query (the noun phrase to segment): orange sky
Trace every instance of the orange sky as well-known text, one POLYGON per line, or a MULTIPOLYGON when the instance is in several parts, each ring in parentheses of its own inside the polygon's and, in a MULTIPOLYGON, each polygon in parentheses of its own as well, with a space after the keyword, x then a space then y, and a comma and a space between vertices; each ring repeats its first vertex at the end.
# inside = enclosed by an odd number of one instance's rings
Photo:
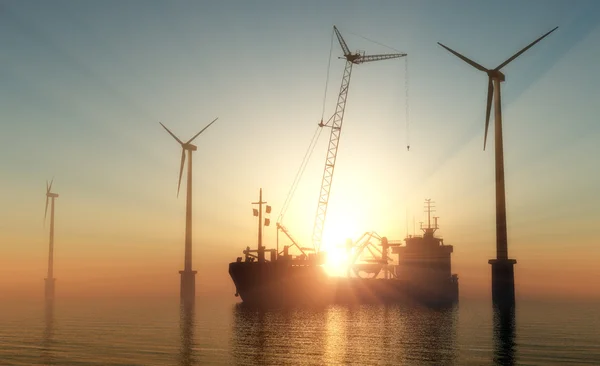
MULTIPOLYGON (((392 52, 383 43, 409 54, 408 83, 403 59, 357 65, 353 72, 324 234, 338 244, 370 230, 396 240, 412 232, 412 221, 423 221, 423 199, 433 199, 445 243, 454 245, 453 270, 459 275, 461 296, 489 296, 490 266, 495 250, 493 139, 488 135, 488 149, 482 152, 487 78, 437 45, 439 40, 491 68, 547 30, 559 25, 558 30, 504 69, 503 104, 509 255, 519 261, 515 269, 517 296, 600 298, 599 240, 600 174, 596 157, 600 156, 599 91, 600 28, 593 14, 599 14, 596 2, 554 3, 541 9, 536 4, 479 2, 458 13, 445 2, 392 3, 378 7, 361 4, 343 9, 322 2, 301 9, 283 2, 269 10, 241 4, 235 11, 215 2, 214 9, 171 7, 166 3, 150 7, 70 3, 69 7, 15 2, 1 12, 1 41, 7 48, 0 99, 0 166, 3 172, 0 193, 0 297, 42 297, 48 250, 48 226, 43 227, 45 180, 55 177, 56 207, 55 275, 57 296, 178 295, 183 256, 185 190, 176 198, 180 148, 159 125, 159 120, 186 141, 215 117, 220 119, 195 141, 194 166, 193 266, 197 271, 197 293, 214 292, 233 297, 234 290, 226 265, 256 243, 256 226, 251 205, 261 187, 276 219, 319 120, 333 114, 343 68, 338 44, 331 48, 332 25, 336 23, 351 48, 374 54, 392 52), (329 52, 332 56, 324 112, 322 108, 329 52), (485 18, 502 12, 503 17, 485 18)), ((299 241, 309 247, 328 137, 326 131, 321 137, 283 222, 299 241)), ((264 234, 268 245, 275 246, 274 225, 264 234)))
MULTIPOLYGON (((183 225, 183 220, 164 226, 165 233, 147 241, 135 240, 133 235, 125 240, 115 230, 114 239, 107 235, 105 239, 85 240, 79 237, 68 237, 63 229, 57 228, 55 267, 58 293, 65 296, 177 296, 179 279, 178 270, 182 268, 183 237, 176 234, 170 239, 168 232, 176 233, 183 225)), ((599 278, 596 267, 597 249, 582 257, 583 249, 572 236, 513 235, 509 229, 510 255, 518 259, 516 270, 517 295, 523 297, 600 298, 600 291, 593 285, 599 278), (528 243, 529 249, 521 249, 522 243, 528 243), (549 247, 563 249, 544 250, 549 247)), ((194 243, 194 268, 198 270, 197 281, 197 294, 209 293, 232 297, 235 291, 227 273, 227 263, 242 255, 241 250, 247 245, 255 245, 256 239, 255 223, 248 202, 242 202, 247 207, 245 216, 233 232, 221 225, 222 234, 213 230, 200 230, 204 225, 194 225, 197 233, 194 243)), ((3 242, 20 243, 2 257, 0 284, 2 297, 41 297, 47 262, 46 232, 39 228, 24 240, 23 236, 15 237, 2 237, 3 242)), ((493 257, 493 236, 476 229, 471 230, 451 229, 451 224, 439 222, 446 244, 454 244, 453 271, 459 274, 461 296, 474 297, 489 296, 490 268, 486 260, 493 257)), ((274 246, 274 229, 270 228, 264 233, 267 243, 274 246)), ((482 222, 473 221, 473 225, 490 225, 490 219, 482 222)), ((576 223, 565 232, 577 230, 576 223)))

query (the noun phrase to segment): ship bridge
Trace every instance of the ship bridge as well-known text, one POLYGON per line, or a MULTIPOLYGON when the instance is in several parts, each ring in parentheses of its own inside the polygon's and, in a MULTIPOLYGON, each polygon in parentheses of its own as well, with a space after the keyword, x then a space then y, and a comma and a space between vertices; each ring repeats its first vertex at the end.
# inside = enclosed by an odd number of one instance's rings
POLYGON ((410 235, 404 240, 407 245, 401 246, 392 246, 392 253, 398 256, 395 270, 397 278, 413 283, 429 283, 449 280, 453 278, 451 271, 451 254, 453 251, 453 246, 444 244, 443 239, 435 236, 435 232, 439 228, 437 222, 438 217, 433 217, 434 221, 433 227, 431 224, 431 216, 432 208, 430 200, 426 200, 426 207, 428 215, 428 223, 426 228, 421 223, 422 236, 416 236, 410 235))

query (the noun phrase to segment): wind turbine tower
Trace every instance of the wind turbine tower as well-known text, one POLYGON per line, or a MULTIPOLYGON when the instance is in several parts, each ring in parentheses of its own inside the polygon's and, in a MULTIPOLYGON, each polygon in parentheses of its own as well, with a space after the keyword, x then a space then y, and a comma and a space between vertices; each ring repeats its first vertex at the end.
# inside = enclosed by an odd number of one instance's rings
POLYGON ((186 212, 185 243, 184 270, 178 272, 181 274, 180 291, 180 298, 186 302, 193 301, 195 297, 195 275, 197 271, 192 270, 192 152, 198 149, 191 142, 215 122, 219 118, 216 118, 199 132, 186 142, 184 143, 169 130, 166 126, 159 122, 164 129, 181 145, 182 149, 180 169, 177 196, 179 193, 181 180, 186 158, 186 151, 188 156, 187 183, 186 212))
POLYGON ((54 265, 53 261, 54 249, 54 223, 55 203, 55 199, 60 196, 56 193, 51 192, 53 180, 49 184, 46 180, 46 203, 45 208, 44 223, 47 215, 49 201, 51 204, 50 224, 49 245, 49 250, 48 265, 47 278, 45 278, 45 296, 46 300, 50 300, 54 298, 55 280, 53 276, 53 269, 54 265))
POLYGON ((492 97, 494 102, 495 122, 495 161, 496 215, 496 258, 488 261, 492 267, 492 299, 494 304, 501 305, 514 305, 515 301, 514 284, 514 269, 515 259, 509 259, 507 247, 507 233, 504 171, 501 100, 501 82, 505 82, 505 76, 500 70, 523 53, 547 36, 558 28, 558 26, 551 30, 528 45, 502 63, 494 69, 488 69, 444 45, 438 42, 438 44, 472 66, 488 75, 488 87, 484 141, 484 151, 486 146, 487 134, 492 103, 492 97))

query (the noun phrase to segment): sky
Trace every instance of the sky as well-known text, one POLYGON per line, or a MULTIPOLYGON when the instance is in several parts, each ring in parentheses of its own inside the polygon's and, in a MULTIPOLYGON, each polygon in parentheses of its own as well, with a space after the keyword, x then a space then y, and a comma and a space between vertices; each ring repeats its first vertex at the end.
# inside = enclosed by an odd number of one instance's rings
MULTIPOLYGON (((459 275, 462 296, 489 296, 490 270, 487 260, 495 256, 493 127, 483 152, 486 76, 435 44, 439 41, 491 69, 556 25, 559 29, 503 69, 507 77, 502 90, 509 256, 518 260, 515 270, 517 296, 600 298, 599 242, 595 230, 600 222, 599 122, 600 2, 583 1, 394 1, 214 2, 170 1, 37 2, 5 1, 0 6, 0 125, 0 200, 0 297, 42 297, 48 252, 48 222, 44 226, 45 183, 54 177, 53 190, 60 195, 56 202, 55 273, 58 294, 65 296, 176 296, 183 262, 185 196, 177 193, 180 147, 159 125, 159 120, 185 141, 218 116, 219 120, 196 139, 193 166, 193 258, 198 294, 234 295, 226 267, 248 246, 256 246, 257 227, 250 203, 257 200, 259 188, 273 209, 271 220, 276 220, 319 121, 333 114, 345 61, 331 29, 336 24, 351 50, 363 50, 369 54, 407 52, 407 58, 356 65, 353 70, 324 234, 329 246, 371 230, 395 240, 419 231, 425 198, 434 200, 444 243, 454 245, 453 271, 459 275)), ((328 131, 322 133, 282 222, 300 242, 309 247, 325 159, 328 131)), ((264 231, 266 246, 276 246, 275 225, 264 231)))

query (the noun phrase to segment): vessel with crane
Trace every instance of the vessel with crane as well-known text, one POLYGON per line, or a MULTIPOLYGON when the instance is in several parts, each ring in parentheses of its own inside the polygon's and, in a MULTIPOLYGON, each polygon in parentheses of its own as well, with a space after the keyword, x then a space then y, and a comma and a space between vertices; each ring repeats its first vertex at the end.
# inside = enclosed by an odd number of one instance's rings
MULTIPOLYGON (((458 300, 458 276, 451 273, 451 256, 454 246, 445 244, 435 233, 438 228, 437 216, 431 226, 432 201, 426 200, 428 226, 421 226, 422 235, 411 235, 402 240, 390 240, 373 232, 365 232, 356 242, 348 241, 346 245, 346 273, 342 276, 329 276, 325 270, 326 252, 300 246, 283 225, 277 223, 277 228, 287 236, 292 244, 283 246, 282 250, 266 248, 262 243, 262 227, 269 224, 268 219, 263 218, 263 207, 267 202, 263 200, 261 188, 258 202, 253 202, 260 207, 254 210, 259 225, 258 244, 256 249, 247 247, 236 261, 229 264, 229 272, 236 289, 235 295, 240 297, 244 303, 256 306, 289 306, 370 303, 406 303, 437 306, 455 304, 458 300)), ((270 206, 266 206, 266 211, 270 213, 270 206)))
MULTIPOLYGON (((270 218, 263 219, 263 204, 267 214, 272 210, 263 200, 261 188, 254 215, 258 217, 258 244, 256 249, 246 248, 243 252, 244 256, 229 264, 229 272, 236 288, 236 294, 246 303, 257 305, 284 305, 379 302, 414 302, 430 304, 452 304, 458 300, 458 277, 451 273, 451 254, 454 248, 450 245, 444 245, 443 240, 434 236, 437 226, 437 217, 432 228, 431 223, 431 206, 428 200, 428 227, 422 227, 423 236, 409 236, 404 240, 391 241, 373 232, 367 232, 354 242, 350 241, 346 244, 346 275, 338 277, 328 276, 324 268, 327 253, 322 247, 322 241, 348 93, 353 66, 369 62, 406 57, 406 53, 367 55, 361 51, 351 52, 338 29, 334 25, 333 30, 342 49, 346 62, 334 114, 325 123, 321 117, 318 133, 324 128, 331 128, 312 236, 312 248, 300 245, 281 222, 281 214, 276 224, 278 236, 281 231, 291 243, 279 251, 279 239, 276 249, 267 249, 262 242, 262 227, 270 225, 270 218), (398 255, 396 262, 391 257, 392 253, 398 255)), ((304 171, 304 161, 298 173, 304 171)), ((288 203, 289 195, 282 212, 288 203)))

